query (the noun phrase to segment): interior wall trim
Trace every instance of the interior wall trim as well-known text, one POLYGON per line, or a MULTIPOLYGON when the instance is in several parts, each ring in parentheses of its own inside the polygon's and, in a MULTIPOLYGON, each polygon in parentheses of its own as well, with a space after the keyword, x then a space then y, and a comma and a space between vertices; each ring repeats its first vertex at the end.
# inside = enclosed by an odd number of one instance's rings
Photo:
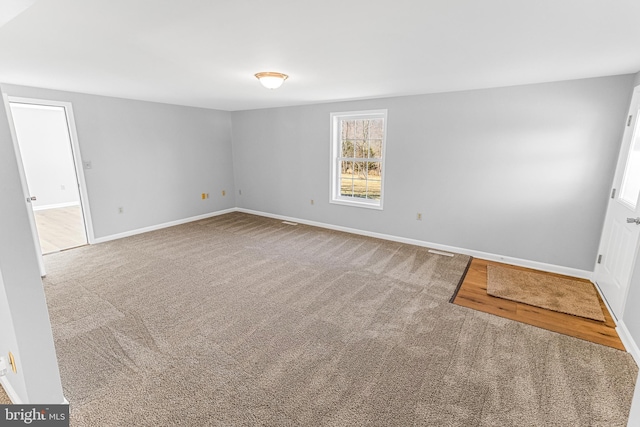
POLYGON ((623 344, 628 352, 633 356, 634 360, 639 367, 640 365, 640 350, 634 339, 632 337, 623 320, 619 320, 617 324, 616 330, 623 344))
POLYGON ((131 236, 157 230, 169 227, 183 224, 204 219, 221 215, 237 211, 237 208, 230 208, 222 210, 177 220, 132 230, 120 233, 105 236, 97 238, 95 238, 95 243, 101 243, 131 236))
POLYGON ((0 376, 0 384, 3 388, 13 404, 24 404, 24 403, 7 378, 6 376, 0 376))
POLYGON ((640 367, 640 349, 627 328, 623 320, 616 318, 598 286, 594 281, 593 272, 561 266, 489 253, 444 245, 413 239, 378 233, 296 218, 236 207, 236 211, 276 219, 356 234, 430 248, 467 255, 482 259, 528 268, 590 280, 594 285, 612 316, 616 325, 616 330, 625 348, 632 356, 640 367))
POLYGON ((260 211, 236 207, 164 223, 142 228, 96 238, 94 243, 101 243, 182 224, 234 212, 241 212, 249 214, 287 221, 339 231, 424 247, 467 255, 482 259, 528 268, 585 279, 592 280, 594 272, 579 269, 512 257, 504 255, 490 253, 414 239, 341 226, 327 223, 286 216, 260 211))
POLYGON ((274 214, 242 208, 236 208, 236 211, 261 216, 277 219, 339 231, 403 243, 471 256, 482 259, 492 261, 564 275, 591 280, 594 272, 583 270, 512 257, 473 250, 408 238, 335 225, 274 214))

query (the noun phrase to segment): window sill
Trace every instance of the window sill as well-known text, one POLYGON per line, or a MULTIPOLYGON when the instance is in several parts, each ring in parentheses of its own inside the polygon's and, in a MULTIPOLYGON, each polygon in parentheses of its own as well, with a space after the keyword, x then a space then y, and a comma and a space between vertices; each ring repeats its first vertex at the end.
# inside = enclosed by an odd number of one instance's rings
POLYGON ((361 201, 350 200, 338 199, 331 199, 330 202, 332 204, 336 204, 355 207, 371 209, 378 210, 383 210, 382 203, 377 203, 361 201))

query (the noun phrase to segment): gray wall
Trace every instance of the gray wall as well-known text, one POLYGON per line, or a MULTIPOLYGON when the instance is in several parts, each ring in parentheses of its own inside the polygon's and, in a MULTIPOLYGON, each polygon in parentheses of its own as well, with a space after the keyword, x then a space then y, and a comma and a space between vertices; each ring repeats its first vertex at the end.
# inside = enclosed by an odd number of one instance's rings
POLYGON ((16 357, 18 369, 17 375, 10 370, 6 378, 21 400, 26 403, 63 403, 63 398, 57 362, 45 298, 27 213, 27 206, 21 186, 14 149, 4 104, 0 103, 0 282, 0 355, 6 357, 10 350, 16 357))
MULTIPOLYGON (((629 333, 635 345, 640 345, 640 311, 636 308, 640 307, 640 253, 636 257, 635 265, 630 282, 627 296, 625 302, 625 307, 623 313, 623 322, 629 333)), ((628 426, 635 427, 640 425, 640 375, 636 381, 635 390, 629 415, 628 426)))
POLYGON ((95 237, 103 237, 234 207, 236 203, 233 179, 231 136, 231 116, 228 112, 122 99, 9 85, 1 85, 3 93, 13 96, 72 102, 82 159, 92 162, 92 169, 84 171, 87 184, 95 237), (201 193, 210 193, 210 199, 201 200, 201 193), (124 207, 124 213, 119 214, 118 207, 124 207), (226 190, 227 195, 222 198, 221 191, 226 190))
POLYGON ((232 113, 235 185, 243 194, 237 198, 239 207, 513 257, 567 267, 592 271, 596 254, 634 75, 620 76, 472 91, 237 112, 232 113), (333 112, 388 108, 388 142, 387 146, 384 211, 329 204, 329 113, 333 112), (423 221, 416 221, 416 212, 423 213, 423 221))

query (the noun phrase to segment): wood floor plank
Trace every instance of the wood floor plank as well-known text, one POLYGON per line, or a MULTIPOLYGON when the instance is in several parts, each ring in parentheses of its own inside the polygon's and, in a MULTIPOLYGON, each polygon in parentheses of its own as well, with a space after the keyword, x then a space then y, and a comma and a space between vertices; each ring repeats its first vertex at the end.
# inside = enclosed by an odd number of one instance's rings
POLYGON ((71 206, 68 207, 40 210, 34 212, 42 253, 46 254, 84 245, 88 244, 84 227, 84 223, 80 206, 71 206))
MULTIPOLYGON (((474 258, 455 299, 454 304, 517 321, 545 329, 625 351, 624 347, 615 329, 615 322, 598 293, 599 302, 605 317, 605 322, 601 322, 537 307, 488 295, 486 290, 487 286, 487 265, 494 265, 526 271, 536 271, 530 269, 474 258)), ((566 278, 566 276, 546 272, 542 274, 557 277, 566 278)), ((592 285, 588 280, 578 279, 592 285)))

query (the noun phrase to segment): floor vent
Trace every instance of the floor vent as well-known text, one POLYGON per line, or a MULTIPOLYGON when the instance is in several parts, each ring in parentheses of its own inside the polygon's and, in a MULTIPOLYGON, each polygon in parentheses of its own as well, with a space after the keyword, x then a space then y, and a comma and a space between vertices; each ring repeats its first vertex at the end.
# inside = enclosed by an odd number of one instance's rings
POLYGON ((428 252, 431 253, 444 256, 453 257, 454 257, 454 254, 440 251, 436 250, 429 249, 428 252))

